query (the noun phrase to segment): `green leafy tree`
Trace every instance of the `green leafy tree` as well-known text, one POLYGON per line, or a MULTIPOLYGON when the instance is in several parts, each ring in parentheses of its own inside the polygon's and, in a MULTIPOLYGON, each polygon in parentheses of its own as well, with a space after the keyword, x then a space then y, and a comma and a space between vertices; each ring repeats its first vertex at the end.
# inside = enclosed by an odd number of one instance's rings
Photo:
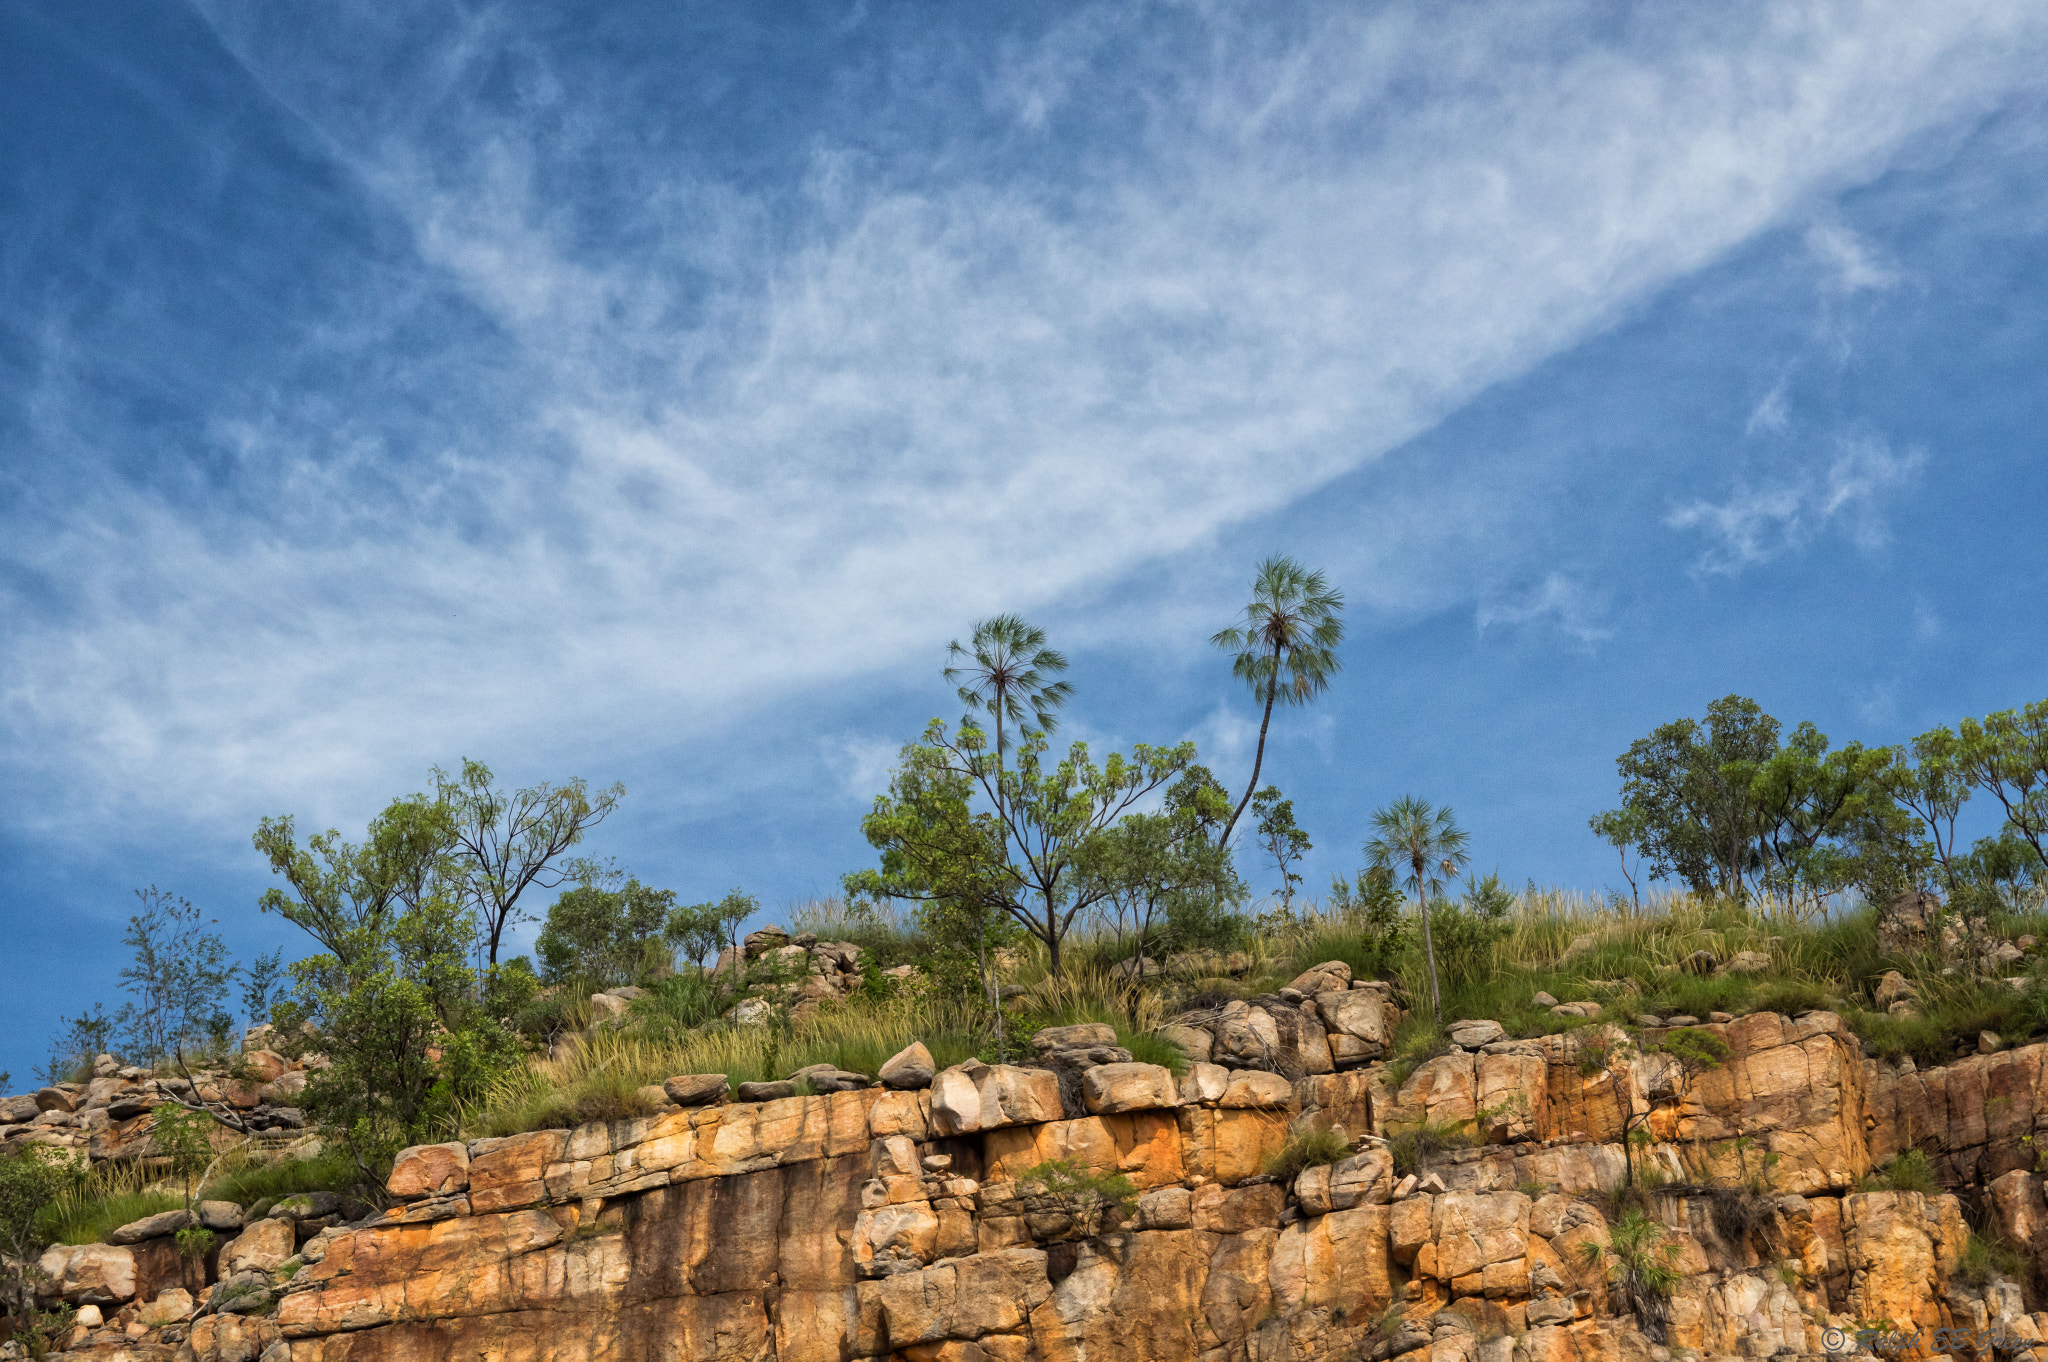
POLYGON ((1408 946, 1409 926, 1402 913, 1403 897, 1390 866, 1368 866, 1348 882, 1338 875, 1332 878, 1329 904, 1358 935, 1361 974, 1387 976, 1408 946))
POLYGON ((459 1109, 520 1057, 517 1039, 483 1005, 491 990, 469 965, 478 930, 473 914, 447 898, 429 897, 349 941, 347 962, 334 955, 317 955, 294 965, 295 997, 272 1013, 286 1037, 299 1035, 298 1022, 309 1022, 331 1064, 309 1077, 303 1100, 306 1111, 348 1148, 368 1185, 375 1185, 399 1148, 452 1134, 459 1109))
POLYGON ((1687 717, 1659 727, 1616 760, 1622 779, 1622 813, 1640 826, 1643 838, 1638 844, 1653 878, 1680 877, 1697 893, 1739 897, 1757 860, 1758 815, 1751 790, 1758 772, 1778 751, 1779 724, 1750 699, 1732 694, 1710 704, 1704 725, 1687 717))
POLYGON ((131 1061, 152 1068, 183 1048, 225 1049, 232 1022, 223 1005, 238 968, 229 961, 227 949, 217 933, 206 929, 202 912, 189 901, 153 887, 135 892, 142 910, 132 916, 122 942, 133 950, 132 962, 117 976, 132 999, 116 1012, 114 1021, 122 1036, 123 1051, 131 1061))
POLYGON ((271 1007, 286 976, 282 947, 258 956, 243 970, 241 996, 245 1016, 251 1025, 260 1024, 268 1018, 271 1007))
POLYGON ((1208 944, 1216 926, 1246 894, 1227 848, 1215 838, 1230 810, 1228 796, 1204 768, 1194 767, 1170 789, 1161 812, 1129 814, 1084 843, 1079 866, 1091 893, 1099 893, 1097 913, 1113 933, 1119 958, 1135 959, 1166 944, 1208 944))
POLYGON ((1212 636, 1212 644, 1234 654, 1233 674, 1251 687, 1263 710, 1251 779, 1219 838, 1226 844, 1258 785, 1274 705, 1305 706, 1324 691, 1342 663, 1336 651, 1344 636, 1342 593, 1330 588, 1322 572, 1305 569, 1289 557, 1274 556, 1259 564, 1252 582, 1252 598, 1243 611, 1243 621, 1212 636))
POLYGON ((1442 1022, 1441 990, 1430 916, 1430 900, 1440 897, 1446 884, 1468 862, 1467 835, 1458 827, 1450 807, 1440 807, 1406 794, 1373 815, 1375 834, 1363 847, 1372 866, 1405 875, 1406 886, 1416 896, 1431 984, 1432 1017, 1440 1027, 1442 1022))
POLYGON ((882 855, 882 867, 849 875, 845 884, 850 897, 893 897, 919 902, 950 900, 963 910, 1003 912, 1046 947, 1052 972, 1061 972, 1061 947, 1076 921, 1109 895, 1109 883, 1086 875, 1082 862, 1089 842, 1195 765, 1193 744, 1163 750, 1139 744, 1128 758, 1115 753, 1098 766, 1079 742, 1057 763, 1047 762, 1045 735, 1027 729, 1008 770, 998 767, 984 730, 966 722, 955 735, 935 719, 920 742, 906 745, 890 786, 863 823, 863 832, 882 855))
POLYGON ((517 920, 518 902, 528 888, 553 889, 573 878, 575 871, 560 859, 615 808, 625 792, 622 783, 591 796, 583 779, 516 790, 499 790, 487 765, 464 758, 458 775, 434 769, 437 802, 446 812, 451 854, 449 870, 455 892, 477 915, 490 964, 496 965, 505 929, 517 920))
POLYGON ((1255 826, 1259 843, 1266 852, 1280 878, 1282 905, 1290 911, 1293 897, 1303 878, 1292 869, 1313 846, 1307 834, 1295 823, 1292 801, 1283 798, 1278 787, 1269 785, 1254 796, 1252 810, 1257 819, 1255 826))
POLYGON ((603 987, 636 981, 665 953, 661 945, 664 930, 677 907, 673 891, 653 889, 630 877, 618 885, 616 875, 594 876, 561 894, 550 908, 534 946, 543 981, 554 985, 574 979, 603 987))
POLYGON ((302 849, 297 842, 293 816, 262 819, 252 840, 292 891, 268 888, 258 903, 263 911, 276 913, 309 933, 336 959, 346 964, 359 944, 381 941, 389 917, 395 912, 415 908, 438 889, 455 832, 451 813, 445 802, 417 795, 395 801, 372 821, 363 844, 345 844, 334 829, 310 835, 302 849))
POLYGON ((662 928, 662 937, 669 947, 694 963, 700 972, 704 969, 704 962, 719 950, 725 939, 726 928, 716 902, 690 905, 680 905, 671 910, 662 928))
POLYGON ((1618 851, 1623 875, 1630 888, 1632 907, 1639 914, 1641 909, 1640 888, 1635 871, 1630 868, 1629 855, 1631 850, 1643 842, 1647 829, 1645 810, 1638 806, 1599 813, 1589 820, 1589 825, 1594 833, 1618 851))
POLYGON ((1960 746, 1955 733, 1944 725, 1917 736, 1908 749, 1893 749, 1883 779, 1890 794, 1925 825, 1934 858, 1940 865, 1944 882, 1952 894, 1957 884, 1959 854, 1955 826, 1963 806, 1971 797, 1971 784, 1962 766, 1960 746))
POLYGON ((1751 779, 1751 798, 1757 830, 1757 883, 1763 895, 1795 911, 1817 907, 1829 896, 1863 880, 1879 878, 1866 858, 1858 855, 1842 839, 1874 804, 1880 808, 1893 803, 1885 777, 1893 759, 1888 748, 1866 749, 1854 742, 1831 752, 1827 737, 1809 722, 1801 722, 1751 779))
POLYGON ((41 1074, 47 1084, 69 1081, 81 1081, 90 1077, 96 1056, 110 1049, 116 1023, 113 1018, 106 1016, 102 1005, 96 1003, 77 1017, 61 1019, 59 1032, 52 1039, 50 1057, 41 1074))
POLYGON ((40 1145, 26 1145, 0 1154, 0 1295, 4 1295, 5 1314, 15 1323, 17 1335, 36 1330, 42 1320, 35 1288, 45 1276, 37 1264, 50 1236, 40 1228, 43 1210, 78 1179, 78 1172, 40 1145))
POLYGON ((1988 715, 1983 720, 1965 719, 1960 727, 1954 760, 1965 781, 1995 798, 2005 813, 2004 830, 2029 846, 2037 863, 2048 864, 2048 699, 2027 704, 2023 709, 2002 711, 1988 715))

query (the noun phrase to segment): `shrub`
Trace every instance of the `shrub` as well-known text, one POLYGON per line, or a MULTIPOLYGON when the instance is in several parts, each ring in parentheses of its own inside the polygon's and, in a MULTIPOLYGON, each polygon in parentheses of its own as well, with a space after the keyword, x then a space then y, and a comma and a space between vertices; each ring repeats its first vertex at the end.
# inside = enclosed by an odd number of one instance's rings
POLYGON ((1680 1252, 1678 1244, 1665 1244, 1663 1226, 1639 1209, 1630 1208, 1610 1227, 1608 1247, 1590 1242, 1581 1244, 1581 1253, 1588 1265, 1604 1265, 1607 1276, 1623 1304, 1638 1317, 1642 1332, 1658 1345, 1666 1342, 1670 1295, 1679 1278, 1674 1263, 1680 1252))
POLYGON ((215 1242, 215 1236, 212 1231, 202 1226, 191 1225, 178 1230, 173 1237, 179 1257, 188 1260, 202 1258, 211 1250, 215 1242))
POLYGON ((1435 1158, 1450 1150, 1471 1147, 1476 1141, 1469 1121, 1448 1120, 1435 1122, 1425 1120, 1417 1126, 1394 1132, 1388 1141, 1396 1177, 1426 1170, 1435 1158))
POLYGON ((1930 1194, 1937 1192, 1939 1187, 1934 1168, 1924 1152, 1916 1148, 1907 1150, 1873 1173, 1868 1181, 1873 1184, 1868 1190, 1884 1190, 1930 1194))
POLYGON ((1021 1172, 1018 1182, 1035 1184, 1042 1189, 1042 1196, 1067 1219, 1069 1227, 1066 1238, 1092 1238, 1103 1228, 1111 1210, 1125 1216, 1138 1200, 1135 1186, 1122 1173, 1094 1173, 1067 1159, 1047 1160, 1021 1172))
POLYGON ((1972 1231, 1960 1259, 1955 1275, 1967 1285, 1980 1288, 1988 1284, 1995 1275, 2014 1280, 2025 1280, 2028 1270, 2028 1261, 2024 1252, 2001 1236, 1982 1234, 1972 1231))
POLYGON ((1265 1161, 1264 1172, 1290 1181, 1306 1168, 1336 1164, 1350 1155, 1350 1144, 1335 1132, 1324 1129, 1311 1129, 1296 1135, 1265 1161))

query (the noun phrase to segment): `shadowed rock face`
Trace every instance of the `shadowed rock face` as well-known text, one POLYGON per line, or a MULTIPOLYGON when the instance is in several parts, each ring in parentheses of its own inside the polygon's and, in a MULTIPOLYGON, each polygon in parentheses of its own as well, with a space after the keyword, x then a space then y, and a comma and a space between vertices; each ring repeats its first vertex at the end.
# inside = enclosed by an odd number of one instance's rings
MULTIPOLYGON (((1917 1145, 1953 1184, 1998 1169, 1980 1201, 1987 1225, 2048 1261, 2048 1198, 2021 1138, 2048 1126, 2038 1046, 1916 1075, 1865 1062, 1835 1017, 1813 1013, 1796 1021, 1762 1015, 1715 1027, 1729 1058, 1697 1075, 1615 1043, 1596 1065, 1578 1048, 1621 1033, 1496 1042, 1424 1063, 1396 1085, 1383 1066, 1282 1080, 1253 1070, 1192 1072, 1182 1080, 1117 1059, 1090 1087, 1097 1114, 1068 1116, 1033 1071, 978 1069, 926 1092, 872 1089, 763 1103, 680 1108, 662 1116, 425 1151, 400 1162, 392 1187, 405 1198, 378 1222, 326 1236, 324 1257, 290 1279, 274 1318, 199 1315, 183 1343, 111 1337, 99 1354, 214 1362, 471 1359, 997 1362, 1300 1362, 1328 1358, 1490 1362, 1647 1358, 1652 1344, 1585 1250, 1610 1244, 1601 1193, 1623 1175, 1622 1113, 1643 1118, 1655 1141, 1642 1155, 1696 1184, 1657 1203, 1679 1284, 1668 1304, 1667 1346, 1716 1355, 1822 1354, 1824 1330, 1884 1318, 1908 1327, 1996 1329, 2023 1343, 2048 1334, 2030 1283, 1965 1284, 1958 1273, 1970 1232, 1958 1195, 1854 1190, 1873 1163, 1917 1145), (1141 1199, 1080 1238, 1075 1207, 1019 1175, 1050 1158, 1129 1179, 1141 1199), (1413 1178, 1379 1140, 1422 1122, 1464 1121, 1478 1144, 1441 1152, 1413 1178), (1293 1131, 1342 1128, 1357 1152, 1282 1181, 1263 1171, 1293 1131), (1730 1210, 1727 1188, 1770 1152, 1776 1186, 1730 1210)), ((174 1283, 134 1283, 161 1254, 154 1240, 123 1249, 53 1250, 54 1289, 114 1302, 174 1283)))

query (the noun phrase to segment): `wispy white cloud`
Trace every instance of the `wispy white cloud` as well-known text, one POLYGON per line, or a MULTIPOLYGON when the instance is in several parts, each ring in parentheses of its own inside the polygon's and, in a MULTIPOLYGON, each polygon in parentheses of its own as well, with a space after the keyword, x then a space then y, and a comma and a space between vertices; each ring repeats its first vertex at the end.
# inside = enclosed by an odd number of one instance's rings
MULTIPOLYGON (((1891 2, 1748 10, 1615 41, 1572 4, 1330 11, 1294 30, 1221 9, 1192 10, 1198 41, 1153 47, 1142 11, 1093 8, 991 66, 983 104, 1043 149, 998 174, 975 143, 933 145, 911 173, 825 130, 802 182, 781 199, 606 142, 607 108, 572 95, 502 10, 409 57, 403 89, 364 94, 389 31, 318 48, 284 17, 206 5, 226 43, 407 234, 411 274, 321 325, 357 356, 390 344, 391 411, 431 410, 433 439, 288 385, 213 413, 210 437, 280 489, 265 511, 191 510, 112 478, 74 494, 6 552, 17 567, 69 585, 70 608, 46 617, 12 601, 0 661, 5 762, 51 836, 118 813, 205 821, 282 800, 358 801, 432 757, 487 745, 545 760, 707 731, 752 706, 890 664, 998 608, 1038 609, 1201 543, 1218 528, 1283 505, 1432 425, 1471 396, 1590 334, 1652 290, 1882 165, 1900 141, 2038 80, 2048 16, 2026 4, 1891 2), (488 328, 460 394, 408 386, 407 362, 445 341, 408 336, 418 291, 450 289, 488 328), (1103 91, 1093 61, 1115 43, 1142 47, 1131 124, 1112 138, 1060 143, 1056 128, 1103 91), (521 99, 489 105, 475 93, 509 66, 524 73, 521 99)), ((1680 510, 1671 523, 1713 535, 1712 571, 1734 571, 1833 521, 1877 528, 1876 495, 1904 475, 1875 454, 1844 456, 1818 482, 1680 510)), ((1597 618, 1546 586, 1517 609, 1591 639, 1597 618)), ((39 459, 91 462, 68 407, 46 419, 39 459)))
POLYGON ((1834 455, 1824 465, 1771 485, 1739 485, 1725 502, 1696 501, 1672 510, 1665 523, 1674 529, 1699 531, 1711 541, 1694 566, 1706 574, 1733 574, 1801 548, 1830 527, 1842 527, 1859 547, 1873 551, 1888 542, 1889 530, 1882 503, 1885 494, 1909 482, 1926 464, 1923 450, 1894 453, 1884 442, 1868 437, 1847 437, 1837 441, 1834 455))
POLYGON ((1610 605, 1607 595, 1561 573, 1552 573, 1536 586, 1524 592, 1487 598, 1476 608, 1477 628, 1536 624, 1550 626, 1586 648, 1613 635, 1613 629, 1607 622, 1610 605))

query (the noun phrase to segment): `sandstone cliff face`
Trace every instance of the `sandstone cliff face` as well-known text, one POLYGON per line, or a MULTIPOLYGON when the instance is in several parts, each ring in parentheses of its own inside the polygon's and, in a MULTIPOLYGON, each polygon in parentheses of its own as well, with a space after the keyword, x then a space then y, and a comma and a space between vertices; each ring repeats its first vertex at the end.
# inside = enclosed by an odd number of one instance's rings
MULTIPOLYGON (((1089 1070, 1073 1116, 1049 1070, 974 1066, 942 1072, 925 1091, 871 1090, 679 1110, 658 1117, 412 1151, 392 1174, 393 1208, 374 1224, 321 1234, 323 1255, 293 1276, 271 1316, 209 1313, 192 1324, 96 1331, 79 1344, 105 1356, 277 1362, 492 1359, 993 1362, 1244 1362, 1401 1357, 1438 1362, 1551 1362, 1660 1356, 1588 1250, 1609 1245, 1610 1223, 1593 1195, 1621 1179, 1623 1113, 1648 1114, 1653 1160, 1699 1184, 1738 1175, 1773 1153, 1776 1187, 1733 1222, 1712 1192, 1658 1198, 1678 1281, 1662 1347, 1711 1355, 1824 1355, 1830 1330, 1883 1319, 1900 1328, 1997 1330, 2020 1355, 2048 1326, 2024 1282, 1966 1286, 1959 1271, 1970 1230, 1958 1195, 1854 1191, 1863 1174, 1904 1147, 1923 1147, 1952 1185, 1985 1184, 1977 1212, 2019 1244, 2048 1252, 2048 1206, 2027 1139, 2048 1122, 2039 1088, 2044 1046, 1919 1074, 1866 1063, 1837 1018, 1818 1012, 1795 1021, 1763 1014, 1713 1028, 1730 1046, 1726 1064, 1690 1078, 1595 1031, 1447 1054, 1394 1084, 1383 1066, 1299 1077, 1198 1065, 1184 1078, 1121 1061, 1089 1070), (1018 1176, 1050 1158, 1128 1176, 1140 1195, 1121 1223, 1079 1239, 1067 1208, 1018 1176), (1422 1122, 1469 1122, 1484 1143, 1438 1155, 1425 1177, 1398 1176, 1385 1139, 1422 1122), (1291 1133, 1334 1126, 1364 1145, 1347 1160, 1280 1182, 1261 1171, 1291 1133)), ((77 1300, 124 1270, 95 1260, 59 1275, 77 1300)))

